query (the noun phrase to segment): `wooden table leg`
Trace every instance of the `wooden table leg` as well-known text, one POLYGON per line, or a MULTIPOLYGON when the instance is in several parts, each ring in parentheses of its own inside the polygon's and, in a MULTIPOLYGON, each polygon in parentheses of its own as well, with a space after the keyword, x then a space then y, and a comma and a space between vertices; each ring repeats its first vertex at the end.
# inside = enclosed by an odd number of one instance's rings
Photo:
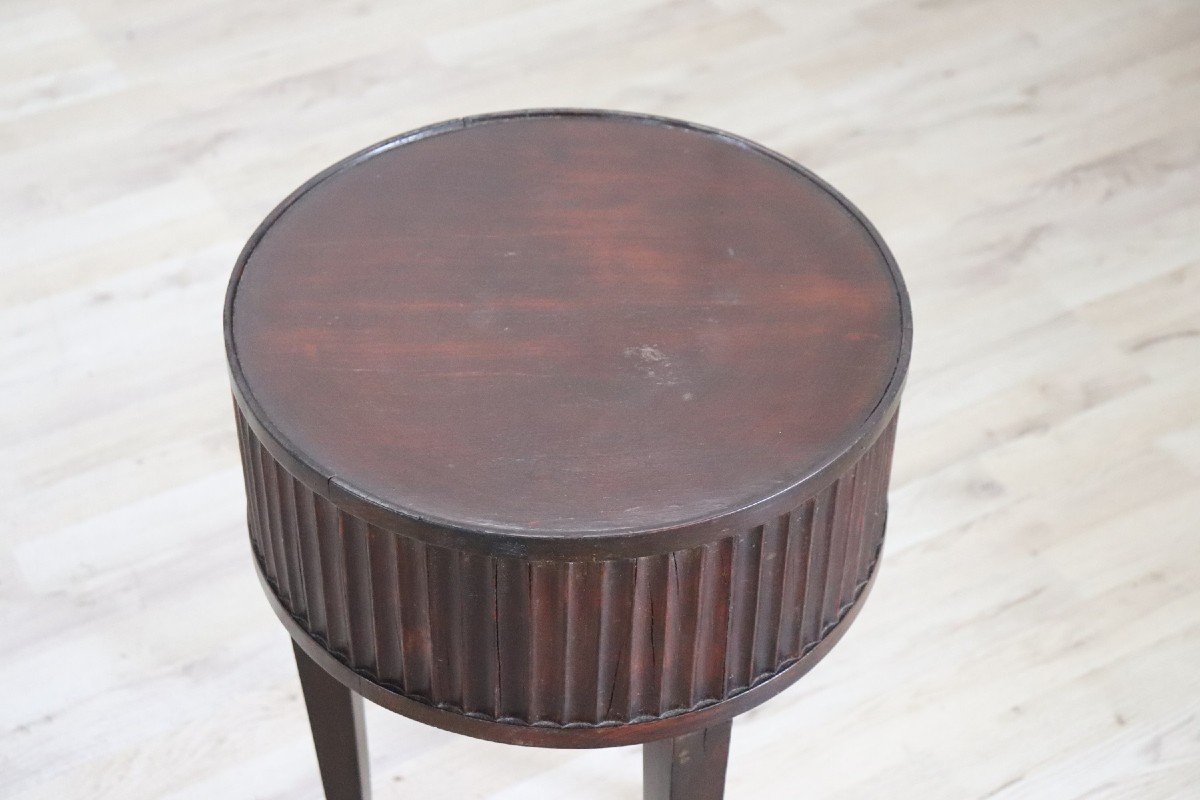
POLYGON ((647 743, 643 747, 644 800, 719 800, 723 798, 732 719, 699 731, 676 738, 647 743))
POLYGON ((326 800, 370 800, 370 787, 367 750, 362 698, 329 675, 304 652, 299 645, 293 643, 294 651, 308 714, 326 800))

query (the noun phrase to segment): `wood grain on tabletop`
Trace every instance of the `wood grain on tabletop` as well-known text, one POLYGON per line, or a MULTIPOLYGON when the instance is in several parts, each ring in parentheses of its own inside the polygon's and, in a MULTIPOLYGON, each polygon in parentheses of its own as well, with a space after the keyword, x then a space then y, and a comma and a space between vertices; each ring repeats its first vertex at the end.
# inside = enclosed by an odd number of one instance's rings
MULTIPOLYGON (((450 4, 11 1, 0 12, 0 357, 0 624, 0 795, 17 798, 318 797, 319 785, 291 654, 252 574, 220 326, 223 289, 240 245, 273 204, 326 164, 375 140, 439 119, 521 106, 609 107, 667 115, 735 131, 795 158, 840 188, 878 226, 905 271, 918 332, 898 436, 885 567, 854 632, 800 684, 734 725, 729 796, 948 798, 1187 798, 1200 782, 1200 201, 1200 14, 1190 0, 932 3, 585 2, 450 4)), ((576 752, 510 748, 449 734, 368 709, 377 797, 636 797, 641 776, 637 748, 576 752)))

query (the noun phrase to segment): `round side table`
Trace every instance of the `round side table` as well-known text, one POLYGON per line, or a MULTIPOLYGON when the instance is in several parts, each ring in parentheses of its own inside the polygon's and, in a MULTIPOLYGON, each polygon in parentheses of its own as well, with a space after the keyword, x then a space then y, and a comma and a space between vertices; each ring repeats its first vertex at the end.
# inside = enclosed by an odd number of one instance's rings
POLYGON ((645 797, 705 800, 722 797, 732 717, 772 697, 807 672, 844 634, 872 584, 880 555, 897 409, 911 348, 911 314, 900 274, 880 238, 859 212, 826 184, 790 160, 736 136, 668 119, 603 112, 552 110, 472 117, 427 127, 367 148, 312 178, 275 209, 253 235, 236 264, 225 308, 225 335, 245 477, 252 553, 268 598, 292 638, 327 798, 364 799, 369 791, 360 697, 441 729, 512 744, 574 748, 644 743, 645 797))

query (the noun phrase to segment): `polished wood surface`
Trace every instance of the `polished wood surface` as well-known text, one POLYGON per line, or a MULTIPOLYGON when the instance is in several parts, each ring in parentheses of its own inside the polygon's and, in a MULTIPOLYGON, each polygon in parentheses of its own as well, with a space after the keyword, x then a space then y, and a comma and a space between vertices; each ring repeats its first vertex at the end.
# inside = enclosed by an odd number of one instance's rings
MULTIPOLYGON (((858 211, 803 168, 746 140, 679 121, 610 112, 545 110, 466 118, 400 135, 329 167, 282 202, 251 237, 230 279, 225 324, 254 556, 273 608, 300 646, 336 679, 390 709, 450 730, 500 742, 559 747, 602 747, 682 737, 720 724, 771 697, 809 671, 846 632, 879 568, 899 395, 906 375, 912 331, 904 285, 885 247, 858 211), (561 458, 571 461, 533 476, 528 465, 561 458)), ((689 785, 718 767, 677 764, 665 785, 689 785)))
MULTIPOLYGON (((742 718, 732 739, 727 796, 921 800, 1187 800, 1200 780, 1200 551, 1200 337, 1200 195, 1195 110, 1200 104, 1200 21, 1192 0, 772 3, 682 2, 419 4, 11 0, 0 5, 0 230, 0 382, 0 620, 0 796, 17 800, 317 799, 321 787, 289 642, 248 569, 241 479, 219 323, 214 318, 240 247, 281 196, 352 149, 428 122, 485 110, 570 104, 648 111, 737 131, 814 168, 871 216, 904 267, 919 332, 900 420, 883 569, 851 633, 800 683, 742 718)), ((566 751, 502 746, 436 730, 367 704, 373 783, 377 799, 563 796, 586 800, 639 797, 641 747, 566 751)))
POLYGON ((678 547, 687 525, 704 519, 728 528, 731 512, 749 509, 754 516, 796 508, 828 470, 839 472, 889 420, 906 372, 911 329, 903 283, 880 240, 846 202, 796 165, 743 140, 683 123, 632 115, 546 111, 482 117, 436 125, 382 143, 333 167, 300 189, 268 218, 244 251, 229 292, 227 344, 239 402, 301 480, 318 487, 341 486, 376 505, 372 520, 388 526, 414 519, 517 539, 595 535, 594 553, 612 552, 612 534, 655 530, 626 545, 637 553, 652 537, 662 550, 678 547))

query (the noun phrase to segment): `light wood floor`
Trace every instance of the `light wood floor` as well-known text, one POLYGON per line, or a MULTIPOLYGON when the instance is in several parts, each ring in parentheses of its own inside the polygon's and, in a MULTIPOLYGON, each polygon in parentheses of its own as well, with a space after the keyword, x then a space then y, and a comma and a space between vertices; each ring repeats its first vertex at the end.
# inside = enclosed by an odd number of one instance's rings
MULTIPOLYGON (((1194 0, 740 2, 640 0, 450 3, 67 0, 3 0, 0 19, 0 797, 11 798, 317 798, 320 790, 289 648, 252 575, 219 321, 225 283, 239 246, 274 203, 335 158, 395 132, 466 113, 530 106, 614 107, 687 118, 750 136, 811 166, 863 208, 890 242, 909 281, 916 317, 915 353, 899 432, 889 540, 877 589, 851 634, 806 680, 735 724, 729 797, 1046 800, 1200 798, 1200 5, 1194 0)), ((455 737, 373 709, 368 713, 377 798, 638 798, 639 750, 569 752, 512 748, 455 737)))

